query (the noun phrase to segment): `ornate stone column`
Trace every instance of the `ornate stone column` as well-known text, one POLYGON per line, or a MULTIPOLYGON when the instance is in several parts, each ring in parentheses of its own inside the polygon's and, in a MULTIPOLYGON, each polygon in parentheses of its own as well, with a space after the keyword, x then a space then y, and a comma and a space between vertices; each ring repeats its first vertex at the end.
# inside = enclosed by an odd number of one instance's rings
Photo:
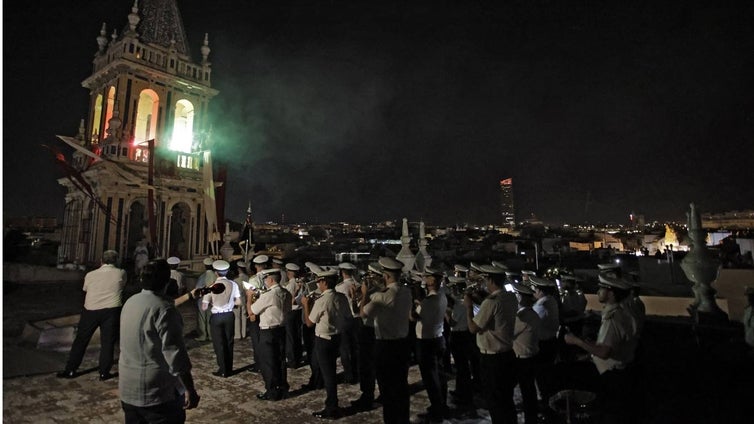
POLYGON ((700 215, 696 209, 695 205, 691 202, 690 210, 687 214, 688 224, 688 231, 692 244, 689 252, 681 262, 681 267, 688 279, 694 283, 692 289, 695 295, 694 303, 689 306, 689 311, 698 321, 701 313, 710 318, 727 318, 726 314, 719 308, 715 300, 716 290, 711 287, 711 282, 717 278, 721 264, 719 260, 713 257, 706 245, 706 231, 702 228, 700 215))

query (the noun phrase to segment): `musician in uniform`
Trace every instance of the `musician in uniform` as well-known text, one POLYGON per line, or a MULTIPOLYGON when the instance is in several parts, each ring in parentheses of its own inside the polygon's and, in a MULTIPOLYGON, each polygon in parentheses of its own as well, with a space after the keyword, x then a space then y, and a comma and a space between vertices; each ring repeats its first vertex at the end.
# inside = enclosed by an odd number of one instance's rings
POLYGON ((419 366, 423 384, 426 390, 430 401, 430 405, 426 414, 420 414, 420 419, 429 422, 441 422, 448 413, 447 400, 447 381, 445 372, 441 369, 444 353, 446 348, 443 333, 444 318, 447 306, 447 299, 444 293, 440 292, 440 285, 444 276, 441 269, 426 267, 422 277, 426 288, 426 295, 421 301, 414 300, 416 307, 412 318, 416 321, 415 331, 419 366))
POLYGON ((447 319, 450 325, 450 337, 449 344, 456 368, 455 389, 450 391, 456 406, 455 416, 475 414, 475 409, 472 398, 476 387, 472 383, 472 375, 479 379, 479 353, 474 336, 469 330, 467 319, 466 308, 463 303, 463 292, 466 287, 466 279, 462 277, 449 277, 452 286, 451 295, 452 304, 448 313, 447 319))
POLYGON ((481 264, 480 269, 485 280, 486 288, 490 294, 483 300, 476 316, 473 315, 474 300, 470 294, 464 295, 469 330, 476 335, 476 339, 481 355, 480 362, 483 390, 492 423, 517 423, 517 418, 513 398, 513 392, 515 385, 515 355, 513 349, 513 338, 517 306, 517 301, 514 295, 503 290, 505 278, 503 269, 481 264))
POLYGON ((534 291, 526 285, 515 283, 510 283, 515 291, 519 306, 517 311, 514 332, 513 348, 516 355, 515 365, 517 380, 519 385, 524 406, 525 424, 536 424, 538 419, 538 402, 535 381, 537 366, 537 355, 539 351, 539 334, 542 320, 532 307, 534 303, 534 291))
MULTIPOLYGON (((202 308, 202 300, 200 297, 197 301, 197 341, 211 341, 210 328, 210 320, 211 312, 202 308)), ((213 260, 210 258, 206 258, 202 261, 205 267, 205 272, 197 278, 196 288, 202 288, 210 286, 214 283, 216 276, 212 268, 213 260)))
MULTIPOLYGON (((340 340, 340 357, 344 372, 343 381, 349 384, 357 384, 359 379, 358 370, 358 362, 359 356, 357 339, 360 323, 359 310, 352 311, 351 317, 345 321, 340 340)), ((352 305, 352 287, 356 287, 357 283, 354 277, 356 266, 348 262, 339 263, 339 268, 342 280, 335 286, 335 290, 347 297, 349 306, 352 305)))
POLYGON ((248 370, 252 372, 259 372, 261 360, 259 355, 260 349, 260 333, 259 322, 252 318, 251 309, 251 305, 258 296, 259 292, 265 289, 265 284, 261 272, 270 268, 270 261, 268 255, 258 255, 252 260, 255 270, 255 274, 248 280, 249 286, 246 292, 246 309, 250 319, 249 326, 249 332, 253 355, 254 363, 248 370))
POLYGON ((570 333, 566 334, 564 338, 565 343, 577 346, 590 353, 599 375, 599 397, 605 422, 633 422, 631 413, 635 413, 632 398, 635 389, 632 368, 637 340, 635 319, 623 302, 630 292, 630 285, 621 279, 600 274, 597 296, 600 303, 604 304, 601 324, 596 342, 592 343, 570 333))
POLYGON ((285 264, 285 271, 287 275, 287 282, 284 286, 292 294, 292 305, 291 310, 285 320, 286 338, 286 356, 288 368, 298 368, 302 363, 302 354, 303 350, 302 339, 302 316, 301 295, 302 291, 301 286, 298 276, 300 269, 299 265, 292 263, 285 264))
POLYGON ((175 280, 177 287, 177 291, 176 295, 181 295, 185 293, 186 289, 185 285, 183 281, 183 274, 177 269, 181 262, 180 258, 174 256, 168 258, 167 262, 170 268, 170 278, 175 280))
POLYGON ((379 262, 383 269, 383 276, 386 286, 386 290, 367 296, 367 285, 362 285, 362 303, 360 309, 362 317, 375 318, 375 357, 376 375, 383 400, 383 422, 393 424, 409 423, 410 407, 408 380, 409 357, 410 347, 407 340, 412 302, 411 291, 399 282, 403 266, 402 262, 383 256, 379 262))
POLYGON ((217 359, 218 369, 213 375, 225 378, 230 376, 233 369, 234 323, 233 308, 240 304, 240 294, 235 283, 225 277, 231 265, 225 260, 215 260, 212 265, 217 278, 213 284, 222 284, 226 287, 223 292, 218 294, 210 293, 202 297, 202 308, 206 311, 211 303, 210 331, 212 338, 213 348, 217 359))
POLYGON ((246 290, 244 286, 244 282, 248 283, 249 277, 247 273, 247 265, 244 261, 240 260, 236 263, 238 270, 238 274, 234 281, 238 287, 241 298, 241 303, 233 310, 235 323, 234 328, 234 339, 242 339, 246 337, 247 333, 247 326, 248 318, 246 310, 246 305, 247 301, 246 296, 246 290))
POLYGON ((317 362, 323 379, 326 392, 325 409, 313 413, 313 417, 337 419, 342 415, 338 405, 336 373, 336 361, 344 327, 346 320, 352 318, 352 312, 348 300, 344 294, 334 290, 337 280, 338 272, 334 270, 323 270, 316 273, 318 289, 323 293, 316 300, 312 297, 303 297, 304 317, 307 327, 315 327, 315 346, 317 362))
MULTIPOLYGON (((539 390, 543 400, 546 404, 555 393, 558 385, 554 366, 558 352, 558 341, 557 337, 560 324, 557 285, 552 281, 546 278, 529 275, 529 284, 533 290, 536 301, 532 308, 538 314, 541 320, 539 347, 539 368, 536 379, 539 390)), ((547 410, 548 415, 551 410, 547 410)))
MULTIPOLYGON (((366 317, 362 317, 358 332, 359 356, 359 382, 361 394, 359 398, 351 401, 352 406, 357 410, 371 410, 375 399, 374 397, 376 380, 375 371, 375 331, 374 318, 366 317)), ((378 263, 372 263, 368 265, 368 274, 361 285, 366 287, 366 297, 370 296, 379 289, 377 280, 381 280, 383 269, 378 263)), ((357 287, 353 285, 351 299, 355 302, 354 311, 360 311, 361 300, 363 298, 361 286, 357 287)))
POLYGON ((287 370, 285 364, 285 335, 284 318, 291 311, 292 297, 289 291, 279 285, 281 275, 279 269, 266 269, 258 273, 263 280, 267 289, 251 306, 249 311, 251 320, 259 322, 260 333, 259 348, 260 366, 265 385, 266 391, 257 395, 260 400, 281 400, 288 391, 289 387, 287 380, 287 370))

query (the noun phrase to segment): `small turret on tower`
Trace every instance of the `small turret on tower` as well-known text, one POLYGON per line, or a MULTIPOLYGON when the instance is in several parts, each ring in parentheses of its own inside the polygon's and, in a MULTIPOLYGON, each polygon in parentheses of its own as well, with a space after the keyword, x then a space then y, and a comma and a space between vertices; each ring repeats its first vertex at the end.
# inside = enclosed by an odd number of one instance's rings
POLYGON ((129 27, 129 35, 134 36, 132 37, 138 38, 138 33, 136 32, 136 28, 140 21, 138 4, 138 0, 135 0, 133 5, 131 9, 131 13, 128 15, 129 27))
POLYGON ((205 33, 203 44, 201 47, 202 63, 202 65, 209 65, 208 58, 209 55, 211 51, 208 40, 208 33, 205 33))
POLYGON ((106 28, 106 23, 103 22, 100 32, 100 34, 96 39, 98 46, 99 46, 98 55, 103 54, 108 43, 106 28))

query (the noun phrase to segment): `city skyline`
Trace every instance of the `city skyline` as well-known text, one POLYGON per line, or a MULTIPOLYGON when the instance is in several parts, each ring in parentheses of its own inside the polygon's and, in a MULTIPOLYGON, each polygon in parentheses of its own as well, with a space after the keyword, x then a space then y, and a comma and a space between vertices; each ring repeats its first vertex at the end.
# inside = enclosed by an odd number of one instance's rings
MULTIPOLYGON (((214 87, 221 92, 210 105, 218 158, 228 165, 226 218, 241 222, 250 200, 257 221, 319 221, 371 222, 403 217, 446 225, 465 222, 497 224, 500 220, 500 179, 514 177, 517 220, 534 215, 546 223, 628 222, 630 212, 644 215, 648 221, 681 220, 691 201, 707 213, 753 208, 750 161, 754 154, 754 85, 750 71, 754 58, 754 31, 749 24, 753 5, 743 1, 724 6, 706 6, 696 2, 661 5, 555 5, 538 2, 515 6, 448 5, 431 3, 286 2, 272 5, 178 1, 195 59, 205 32, 209 33, 214 87)), ((79 85, 89 74, 101 22, 121 31, 132 2, 127 0, 104 5, 94 1, 58 2, 40 8, 33 3, 5 5, 3 149, 4 215, 62 215, 64 197, 51 156, 39 145, 56 143, 55 134, 74 135, 88 107, 86 90, 79 85)))

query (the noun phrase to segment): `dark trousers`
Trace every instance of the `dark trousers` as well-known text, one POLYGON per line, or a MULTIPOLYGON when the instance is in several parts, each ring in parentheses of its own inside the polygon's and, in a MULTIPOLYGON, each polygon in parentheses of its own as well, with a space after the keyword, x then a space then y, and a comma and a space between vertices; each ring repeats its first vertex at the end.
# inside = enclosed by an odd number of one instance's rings
POLYGON ((517 381, 519 385, 523 401, 525 421, 526 424, 537 424, 538 406, 537 391, 535 383, 535 378, 537 370, 537 360, 536 356, 529 358, 517 358, 515 362, 517 381))
POLYGON ((558 384, 554 366, 557 357, 558 349, 558 343, 557 338, 552 338, 547 340, 540 340, 539 345, 539 353, 537 356, 539 360, 538 368, 536 378, 536 382, 540 392, 542 399, 545 403, 549 402, 550 397, 556 393, 558 384))
POLYGON ((215 352, 219 372, 229 375, 233 369, 234 328, 234 315, 232 311, 230 312, 212 314, 210 318, 210 330, 214 352, 215 352))
POLYGON ((310 378, 308 384, 312 389, 319 389, 324 387, 320 369, 318 365, 316 352, 314 348, 315 331, 314 327, 302 326, 302 332, 304 345, 309 363, 311 372, 310 378))
POLYGON ((95 331, 100 328, 100 339, 99 370, 100 374, 109 373, 113 364, 114 348, 118 335, 121 307, 92 310, 88 310, 84 309, 81 314, 76 335, 70 351, 66 367, 66 371, 76 371, 81 364, 88 345, 95 331))
POLYGON ((326 392, 325 409, 328 412, 332 412, 338 409, 337 383, 336 376, 336 366, 337 358, 341 337, 337 335, 330 340, 316 337, 315 341, 315 348, 317 361, 323 379, 326 392))
POLYGON ((447 380, 446 375, 442 369, 442 365, 444 360, 445 342, 443 337, 429 339, 417 339, 417 350, 419 366, 423 384, 427 392, 430 401, 429 414, 431 418, 442 419, 447 413, 447 380))
POLYGON ((254 321, 250 321, 248 329, 250 337, 250 341, 253 353, 254 363, 259 367, 261 363, 260 356, 260 337, 259 316, 254 321))
POLYGON ((475 357, 479 358, 474 335, 468 331, 452 331, 450 338, 450 350, 453 356, 456 367, 456 381, 455 392, 458 406, 464 408, 473 406, 472 366, 475 357))
POLYGON ((285 356, 285 328, 281 326, 276 328, 260 330, 260 366, 265 385, 266 392, 273 398, 281 399, 288 390, 287 373, 285 364, 283 360, 285 356))
POLYGON ((375 332, 374 328, 367 325, 360 325, 358 338, 359 346, 359 381, 361 394, 361 398, 370 402, 374 400, 375 384, 376 379, 375 372, 375 332))
POLYGON ((357 382, 359 378, 359 373, 358 362, 359 358, 358 349, 358 332, 361 322, 361 318, 347 318, 340 339, 340 349, 339 349, 341 361, 344 371, 344 377, 346 382, 353 383, 357 382))
POLYGON ((302 359, 302 354, 303 348, 301 338, 302 316, 302 312, 301 308, 296 310, 291 310, 286 319, 285 325, 286 337, 286 341, 285 345, 287 362, 289 366, 296 367, 299 365, 302 359))
POLYGON ((515 385, 515 354, 510 350, 509 352, 494 354, 481 354, 480 361, 481 373, 484 395, 490 415, 493 424, 517 424, 517 416, 513 400, 513 393, 515 385))
POLYGON ((621 370, 612 370, 602 373, 599 377, 600 390, 598 394, 599 405, 602 412, 602 418, 600 422, 604 424, 625 424, 636 422, 634 418, 635 411, 634 410, 635 405, 633 401, 634 387, 634 379, 633 370, 630 365, 628 368, 621 370))
POLYGON ((121 402, 122 408, 125 413, 125 424, 181 424, 185 422, 186 415, 183 407, 184 397, 178 396, 175 400, 157 405, 145 407, 140 407, 121 402))
POLYGON ((410 405, 408 379, 409 360, 411 348, 407 339, 399 339, 395 340, 375 340, 375 355, 376 375, 382 397, 383 409, 383 422, 387 424, 404 424, 409 423, 410 411, 410 405))

